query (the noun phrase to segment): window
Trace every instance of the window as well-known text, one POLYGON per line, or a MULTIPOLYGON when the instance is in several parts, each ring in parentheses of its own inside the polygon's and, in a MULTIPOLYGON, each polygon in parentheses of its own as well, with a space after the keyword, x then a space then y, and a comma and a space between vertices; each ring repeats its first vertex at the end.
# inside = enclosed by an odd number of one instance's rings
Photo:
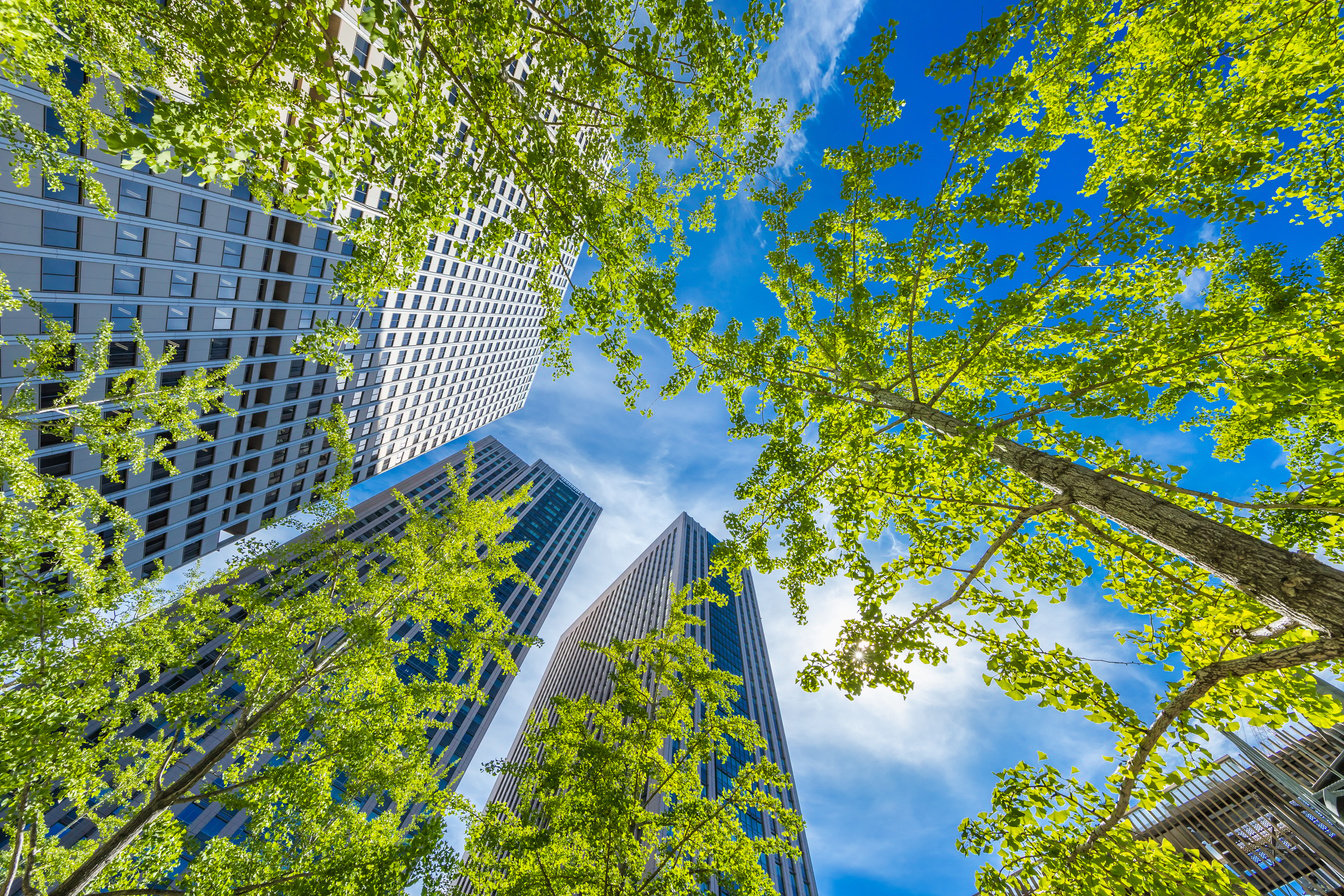
POLYGON ((167 468, 160 463, 156 463, 152 466, 151 479, 155 481, 169 477, 171 474, 167 468))
POLYGON ((137 347, 135 342, 115 341, 109 345, 109 367, 114 368, 128 368, 136 366, 137 360, 137 347))
POLYGON ((81 188, 77 176, 51 172, 47 172, 43 180, 43 195, 46 199, 76 204, 81 203, 81 188))
POLYGON ((305 287, 302 301, 309 304, 318 302, 320 289, 320 284, 310 283, 305 285, 305 287))
POLYGON ((233 275, 220 275, 217 291, 217 298, 222 299, 236 299, 237 295, 238 277, 233 275))
POLYGON ((206 512, 209 506, 209 496, 200 496, 191 500, 188 511, 190 515, 197 515, 206 512))
POLYGON ((78 249, 79 245, 79 217, 75 215, 48 211, 43 211, 42 216, 42 245, 48 247, 78 249))
POLYGON ((267 486, 279 485, 283 478, 283 470, 275 470, 269 474, 267 486))
POLYGON ((118 478, 114 478, 102 474, 99 489, 100 493, 105 496, 112 493, 125 489, 127 484, 126 480, 128 475, 123 470, 118 478))
MULTIPOLYGON (((367 67, 370 48, 370 44, 368 40, 358 34, 355 38, 353 55, 355 60, 360 67, 367 67)), ((361 197, 360 201, 364 201, 361 197)))
POLYGON ((131 330, 131 322, 139 318, 140 305, 115 304, 111 306, 110 320, 114 331, 122 331, 131 330))
POLYGON ((144 228, 133 225, 123 224, 118 224, 116 228, 114 251, 118 254, 138 257, 142 257, 144 253, 144 228))
POLYGON ((234 314, 233 309, 219 307, 214 310, 213 325, 212 329, 219 330, 227 330, 232 329, 234 314))
POLYGON ((214 445, 196 449, 195 456, 194 466, 198 469, 209 466, 214 463, 215 453, 214 445))
POLYGON ((313 324, 314 312, 310 311, 304 311, 300 313, 298 328, 302 330, 306 330, 311 329, 313 324))
POLYGON ((170 292, 170 297, 190 297, 194 294, 195 274, 191 272, 171 271, 170 292))
POLYGON ((179 198, 179 205, 177 219, 177 223, 193 226, 202 226, 204 200, 201 196, 182 194, 179 198))
POLYGON ((205 471, 194 475, 191 482, 191 488, 193 493, 208 490, 211 484, 212 475, 210 471, 205 471))
POLYGON ((280 495, 280 489, 273 489, 265 494, 263 501, 263 505, 269 505, 278 502, 280 495))
POLYGON ((232 197, 245 200, 250 200, 252 195, 249 187, 245 179, 241 179, 232 185, 230 194, 232 197))
POLYGON ((67 451, 46 456, 39 460, 39 471, 42 475, 58 477, 70 476, 72 468, 72 453, 67 451))
POLYGON ((296 399, 299 397, 300 389, 300 383, 290 383, 286 385, 284 399, 286 401, 291 401, 296 399))
POLYGON ((78 265, 76 261, 68 259, 42 258, 41 263, 41 275, 40 284, 42 291, 73 292, 77 290, 77 275, 78 265))
POLYGON ((170 511, 166 510, 160 510, 148 515, 146 522, 146 530, 151 531, 166 528, 168 524, 170 511))
POLYGON ((168 307, 166 329, 170 331, 184 331, 189 329, 189 316, 190 306, 180 305, 172 305, 168 307))
POLYGON ((140 295, 142 287, 142 269, 138 266, 116 265, 113 271, 112 293, 119 295, 140 295))
MULTIPOLYGON (((183 560, 188 561, 197 559, 201 555, 202 549, 202 541, 191 542, 184 546, 183 551, 183 560)), ((199 532, 195 533, 190 532, 191 526, 188 526, 188 534, 200 534, 199 532)), ((201 522, 203 527, 203 520, 201 522)))
POLYGON ((244 235, 247 233, 249 218, 249 212, 246 208, 237 206, 231 206, 228 212, 228 216, 226 224, 226 232, 233 234, 244 235))
POLYGON ((118 208, 119 213, 147 216, 151 188, 147 185, 139 184, 129 180, 120 180, 118 208))
POLYGON ((240 268, 243 262, 243 254, 244 248, 242 242, 232 241, 224 241, 221 264, 225 267, 240 268))
POLYGON ((63 325, 73 332, 76 330, 76 307, 74 303, 68 302, 45 302, 41 304, 46 315, 41 321, 41 331, 45 333, 49 332, 47 318, 50 318, 51 322, 63 325))
POLYGON ((166 536, 161 534, 145 539, 143 553, 146 557, 152 554, 156 554, 162 552, 166 546, 166 536))
POLYGON ((134 104, 125 106, 129 120, 145 129, 149 129, 153 120, 155 97, 149 93, 142 91, 138 96, 129 101, 134 104))
POLYGON ((173 260, 180 262, 195 263, 198 259, 198 236, 178 233, 175 238, 173 260))
POLYGON ((211 338, 208 359, 209 361, 218 361, 227 360, 230 356, 230 344, 231 340, 226 337, 221 338, 211 338))
POLYGON ((204 533, 205 523, 205 519, 197 519, 188 523, 185 529, 185 537, 191 538, 199 536, 204 533))
POLYGON ((325 263, 324 259, 317 257, 313 257, 310 261, 308 277, 322 277, 325 263))
POLYGON ((165 484, 153 487, 149 493, 149 504, 152 506, 167 503, 172 500, 172 484, 165 484))

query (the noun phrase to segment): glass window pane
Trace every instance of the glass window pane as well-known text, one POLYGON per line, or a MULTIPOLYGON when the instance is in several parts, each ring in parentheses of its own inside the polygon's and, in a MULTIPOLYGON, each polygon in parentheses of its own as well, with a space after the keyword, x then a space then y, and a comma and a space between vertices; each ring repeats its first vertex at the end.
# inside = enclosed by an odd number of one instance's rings
POLYGON ((79 219, 77 215, 47 211, 43 211, 42 216, 42 244, 46 246, 73 249, 78 248, 79 238, 79 219))
POLYGON ((227 232, 234 234, 244 235, 247 231, 249 213, 247 209, 238 206, 234 206, 229 209, 226 225, 227 232))
POLYGON ((242 266, 243 256, 243 244, 235 241, 225 241, 223 249, 222 265, 226 267, 239 268, 242 266))
POLYGON ((139 310, 139 305, 115 304, 111 306, 110 320, 115 331, 131 330, 131 322, 138 318, 139 310))
POLYGON ((118 207, 119 212, 143 216, 147 215, 150 187, 127 180, 121 180, 118 207))
POLYGON ((233 325, 233 309, 227 308, 216 308, 214 312, 213 329, 218 330, 224 330, 231 329, 233 325))
MULTIPOLYGON (((55 323, 62 324, 69 328, 72 332, 76 330, 76 305, 71 302, 43 302, 42 305, 46 313, 55 323)), ((42 322, 42 332, 48 332, 45 318, 42 322)))
POLYGON ((193 263, 197 261, 198 239, 195 235, 183 234, 177 234, 175 238, 174 255, 174 261, 193 263))
POLYGON ((144 228, 126 224, 118 224, 116 230, 115 253, 139 257, 144 255, 144 228))
POLYGON ((41 262, 41 289, 45 291, 74 292, 77 288, 77 261, 67 259, 43 258, 41 262))
POLYGON ((190 272, 173 271, 171 275, 170 288, 170 297, 191 297, 194 292, 195 274, 190 272))
POLYGON ((177 219, 178 223, 194 226, 200 226, 202 221, 204 201, 203 197, 188 194, 184 194, 179 197, 179 206, 177 219))
POLYGON ((237 294, 238 277, 234 275, 221 275, 219 282, 217 293, 217 298, 226 299, 235 299, 237 294))
POLYGON ((141 268, 137 266, 128 266, 118 265, 114 267, 113 286, 112 293, 120 295, 139 295, 141 291, 141 268))
POLYGON ((189 306, 173 305, 168 307, 167 326, 167 330, 172 331, 184 331, 188 329, 189 319, 189 306))
POLYGON ((76 176, 51 172, 47 172, 43 180, 43 196, 47 199, 77 204, 81 202, 81 187, 76 176))

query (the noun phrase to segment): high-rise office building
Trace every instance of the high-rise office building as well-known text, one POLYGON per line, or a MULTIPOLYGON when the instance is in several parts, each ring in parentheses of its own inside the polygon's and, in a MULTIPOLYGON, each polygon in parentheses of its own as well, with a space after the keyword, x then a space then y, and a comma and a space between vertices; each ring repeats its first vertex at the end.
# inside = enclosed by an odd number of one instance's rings
MULTIPOLYGON (((36 174, 26 186, 0 177, 0 270, 85 341, 108 319, 115 330, 109 370, 91 394, 101 399, 106 380, 138 362, 131 324, 138 320, 151 351, 177 350, 163 377, 171 383, 188 371, 244 359, 229 381, 241 390, 236 417, 220 415, 202 422, 215 441, 178 445, 168 454, 183 475, 171 478, 158 466, 120 482, 100 478, 97 459, 62 443, 38 446, 39 469, 98 487, 138 519, 146 534, 125 556, 131 568, 148 568, 156 559, 173 568, 297 509, 335 463, 305 419, 328 413, 338 398, 349 416, 356 452, 356 479, 368 478, 522 407, 539 362, 542 301, 530 284, 535 270, 522 260, 529 237, 519 233, 492 259, 470 260, 464 248, 489 221, 506 215, 524 199, 509 177, 498 178, 488 206, 465 209, 455 227, 430 239, 420 271, 405 290, 382 296, 376 309, 361 311, 333 292, 332 268, 353 250, 324 224, 311 226, 280 210, 265 213, 242 187, 207 186, 178 174, 123 169, 121 157, 93 145, 71 147, 92 162, 117 214, 105 220, 71 177, 52 185, 36 174), (360 327, 361 340, 352 353, 356 372, 344 381, 290 353, 294 340, 325 318, 360 327)), ((62 132, 43 94, 27 86, 0 82, 25 121, 56 134, 62 132)), ((348 21, 339 37, 366 66, 387 63, 348 21)), ((39 317, 24 308, 0 317, 0 333, 38 334, 39 317)), ((388 197, 361 189, 338 215, 376 215, 388 197)), ((12 341, 0 349, 0 390, 18 383, 13 363, 23 350, 12 341)), ((569 254, 566 269, 548 272, 552 283, 563 286, 576 256, 569 254)), ((81 69, 72 63, 71 78, 82 83, 81 69)))
MULTIPOLYGON (((602 701, 612 696, 607 660, 582 646, 583 642, 603 644, 613 639, 639 637, 664 626, 670 614, 672 591, 708 576, 710 553, 717 542, 713 535, 683 512, 593 603, 557 640, 555 649, 527 714, 544 719, 554 696, 589 696, 602 701)), ((714 654, 716 666, 743 678, 738 711, 757 722, 767 743, 766 756, 788 774, 792 770, 767 653, 760 614, 750 573, 744 573, 741 595, 736 595, 728 583, 715 580, 712 585, 728 598, 724 607, 707 601, 690 609, 706 623, 694 629, 697 640, 714 654)), ((818 891, 805 835, 800 858, 766 857, 765 867, 781 896, 811 896, 818 891)), ((738 747, 727 758, 709 762, 701 772, 707 794, 712 797, 725 790, 743 763, 755 761, 738 747)), ((497 780, 490 799, 517 808, 517 781, 506 775, 497 780)), ((517 734, 508 760, 513 763, 524 761, 523 740, 527 723, 517 734)), ((800 808, 794 787, 779 795, 790 809, 800 808)), ((773 836, 779 832, 762 830, 756 833, 773 836)))
MULTIPOLYGON (((509 538, 530 544, 513 559, 537 583, 539 594, 520 583, 506 583, 494 595, 520 634, 533 635, 539 630, 601 513, 600 507, 541 460, 528 465, 496 439, 488 436, 475 444, 476 471, 469 494, 472 498, 503 497, 530 483, 529 500, 515 511, 517 521, 509 538)), ((466 450, 453 454, 444 465, 431 467, 360 503, 355 509, 356 521, 346 528, 346 537, 357 539, 396 536, 404 529, 407 515, 393 490, 433 511, 450 494, 449 473, 460 475, 465 468, 466 450)), ((481 736, 513 679, 492 657, 481 672, 480 686, 489 696, 488 701, 465 701, 451 718, 432 719, 427 730, 430 748, 444 770, 465 768, 470 762, 481 736)), ((216 802, 187 803, 174 810, 191 833, 202 839, 235 835, 246 823, 246 816, 233 813, 216 802)), ((157 681, 145 683, 144 691, 179 692, 197 685, 210 668, 226 634, 200 648, 201 661, 190 667, 165 671, 157 681)), ((66 847, 95 835, 94 822, 73 806, 61 805, 47 813, 47 822, 66 847)), ((218 688, 222 699, 237 700, 243 696, 242 687, 226 676, 218 688)), ((198 739, 198 750, 207 752, 228 732, 221 728, 198 739)), ((420 629, 409 620, 391 634, 398 639, 414 639, 420 629)), ((151 723, 125 736, 153 737, 155 726, 151 723)), ((378 799, 371 796, 362 808, 368 812, 379 811, 378 799)), ((513 649, 514 661, 521 663, 528 649, 520 645, 513 649)), ((421 673, 462 675, 461 670, 425 669, 421 673)), ((177 767, 166 772, 169 781, 181 772, 177 767)))

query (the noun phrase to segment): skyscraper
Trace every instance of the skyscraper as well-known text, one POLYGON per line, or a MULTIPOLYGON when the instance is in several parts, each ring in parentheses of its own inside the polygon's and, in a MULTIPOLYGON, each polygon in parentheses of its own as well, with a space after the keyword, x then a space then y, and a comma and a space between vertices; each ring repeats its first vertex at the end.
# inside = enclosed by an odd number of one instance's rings
MULTIPOLYGON (((527 714, 542 719, 554 695, 587 695, 602 701, 612 695, 606 660, 581 645, 637 637, 662 627, 669 617, 672 589, 680 589, 708 575, 710 553, 718 540, 684 512, 578 617, 559 639, 527 714)), ((766 756, 788 774, 792 768, 782 725, 751 574, 744 572, 742 593, 736 596, 728 582, 715 579, 712 585, 729 599, 723 607, 706 601, 691 610, 706 623, 694 629, 697 640, 714 654, 716 666, 743 678, 740 712, 758 723, 768 745, 766 756)), ((797 860, 776 856, 765 859, 766 869, 782 896, 813 896, 817 888, 805 836, 801 838, 802 855, 797 860)), ((736 749, 728 758, 711 762, 701 771, 706 793, 713 798, 725 789, 743 763, 755 760, 736 749)), ((517 808, 517 781, 502 775, 496 783, 490 799, 517 808)), ((508 760, 513 763, 522 762, 525 725, 517 734, 508 760)), ((780 795, 788 807, 799 810, 797 794, 793 788, 780 795)))
MULTIPOLYGON (((535 595, 521 583, 507 583, 494 595, 519 632, 528 636, 539 630, 592 530, 601 508, 541 460, 528 465, 492 436, 475 443, 476 470, 470 497, 502 497, 531 482, 529 501, 519 507, 511 539, 529 542, 529 546, 514 557, 516 564, 536 582, 541 593, 535 595)), ((457 476, 465 469, 466 450, 454 454, 445 463, 409 477, 355 507, 356 521, 345 530, 348 538, 369 539, 385 535, 395 537, 403 530, 408 516, 392 491, 421 502, 431 513, 449 495, 448 468, 457 476)), ((488 660, 478 680, 490 699, 463 703, 453 717, 433 720, 428 731, 430 748, 442 768, 465 768, 512 680, 495 659, 488 660)), ((202 839, 236 834, 246 823, 246 817, 231 812, 215 801, 183 804, 174 811, 191 832, 202 839)), ((187 668, 166 670, 157 681, 146 682, 142 691, 180 692, 197 685, 213 663, 224 636, 200 647, 201 662, 187 668)), ((95 835, 94 823, 76 807, 63 804, 48 813, 47 822, 66 847, 95 835)), ((218 690, 222 699, 236 701, 243 697, 242 688, 226 675, 218 690)), ((219 729, 200 738, 196 748, 203 753, 211 748, 227 733, 219 729)), ((391 634, 398 639, 415 639, 418 627, 409 620, 391 634)), ((126 736, 145 738, 155 736, 155 725, 150 724, 126 736)), ((367 812, 378 811, 378 798, 370 797, 362 808, 367 812)), ((457 669, 421 670, 428 674, 462 675, 457 669)), ((528 649, 520 645, 513 650, 514 661, 521 663, 528 649)))
MULTIPOLYGON (((187 176, 124 169, 121 157, 83 144, 71 147, 93 163, 118 215, 110 221, 93 208, 72 177, 52 187, 36 176, 24 187, 0 177, 0 270, 85 341, 108 319, 115 335, 107 379, 140 362, 130 328, 138 320, 151 351, 177 350, 163 377, 170 384, 187 371, 244 359, 229 381, 242 391, 236 417, 218 416, 203 422, 215 440, 177 446, 169 455, 183 475, 172 477, 156 466, 119 483, 100 477, 96 458, 62 443, 38 447, 39 469, 95 486, 137 518, 147 535, 128 549, 127 564, 147 569, 157 559, 172 568, 298 508, 331 471, 334 460, 304 423, 341 400, 350 420, 358 480, 376 474, 522 407, 539 362, 542 301, 529 284, 535 271, 520 258, 529 238, 519 233, 492 259, 470 260, 465 248, 489 221, 508 215, 524 198, 508 177, 498 177, 490 207, 466 209, 455 227, 430 239, 419 274, 406 290, 382 296, 378 308, 362 312, 333 292, 333 267, 354 248, 333 235, 330 225, 310 226, 284 211, 263 212, 244 187, 206 186, 187 176), (325 318, 360 327, 354 375, 344 381, 290 353, 294 340, 325 318)), ((0 85, 27 122, 62 134, 43 93, 7 82, 0 85)), ((26 308, 0 318, 4 334, 38 334, 39 318, 26 308)), ((357 190, 340 216, 376 215, 386 197, 357 190)), ((23 350, 12 344, 0 348, 0 390, 16 385, 13 362, 23 350)), ((548 272, 552 283, 563 285, 576 257, 568 254, 567 269, 548 272)), ((381 55, 364 42, 363 64, 381 64, 381 55)), ((348 44, 361 39, 346 22, 340 39, 348 44)), ((71 65, 71 79, 84 81, 78 64, 71 65)), ((103 398, 100 382, 91 397, 103 398)))

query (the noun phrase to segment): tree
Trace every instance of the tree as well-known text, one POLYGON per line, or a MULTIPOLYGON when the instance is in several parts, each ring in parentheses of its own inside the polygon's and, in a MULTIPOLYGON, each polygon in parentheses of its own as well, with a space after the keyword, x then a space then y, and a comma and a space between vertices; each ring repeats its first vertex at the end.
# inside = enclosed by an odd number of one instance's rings
POLYGON ((150 593, 120 562, 129 541, 143 534, 132 517, 93 488, 82 487, 63 475, 46 474, 34 463, 32 443, 44 438, 66 443, 101 457, 104 475, 117 479, 152 462, 176 472, 164 451, 177 440, 212 438, 195 423, 199 416, 224 412, 226 398, 238 394, 226 381, 237 362, 192 371, 173 385, 162 385, 159 371, 174 358, 172 347, 157 357, 149 349, 136 322, 132 336, 142 365, 108 378, 104 398, 92 398, 91 389, 108 370, 112 328, 106 321, 88 344, 74 340, 68 326, 53 319, 24 292, 13 293, 0 273, 0 314, 28 307, 41 319, 45 337, 13 336, 28 352, 15 364, 22 378, 0 402, 0 583, 5 598, 0 608, 0 681, 13 682, 23 669, 40 676, 47 659, 67 641, 82 638, 104 618, 125 611, 136 612, 150 593))
MULTIPOLYGON (((461 880, 477 893, 651 894, 697 893, 716 882, 722 891, 746 895, 774 893, 773 884, 759 862, 761 855, 797 855, 802 819, 774 794, 788 787, 788 777, 766 758, 743 766, 726 792, 707 798, 700 770, 712 758, 725 759, 735 744, 749 755, 766 746, 757 724, 734 710, 741 678, 713 667, 713 658, 687 630, 704 622, 677 607, 662 630, 634 639, 584 647, 598 651, 611 665, 612 696, 608 699, 556 696, 545 718, 529 719, 521 762, 497 762, 491 770, 517 779, 517 808, 496 803, 470 817, 461 880), (743 821, 749 814, 759 821, 773 819, 783 834, 753 837, 743 821)), ((450 891, 449 881, 441 880, 440 889, 450 891)))
MULTIPOLYGON (((426 728, 449 718, 463 700, 486 700, 479 677, 488 654, 513 673, 509 649, 520 640, 493 597, 497 585, 523 576, 511 558, 523 545, 503 543, 525 489, 502 501, 467 499, 469 482, 455 480, 439 517, 404 499, 405 528, 399 535, 360 540, 344 536, 355 516, 344 503, 352 451, 341 445, 340 472, 309 509, 312 530, 286 544, 254 541, 223 569, 161 610, 132 619, 90 622, 81 636, 51 647, 42 664, 18 668, 0 697, 0 716, 7 734, 0 769, 9 874, 3 893, 18 879, 22 893, 72 896, 89 890, 117 894, 279 891, 324 894, 371 892, 389 886, 404 887, 411 865, 431 858, 437 845, 437 816, 458 798, 442 789, 448 772, 430 752, 426 728), (214 801, 248 818, 241 836, 196 841, 173 810, 214 801), (81 817, 96 825, 98 836, 63 845, 60 833, 81 817), (414 638, 398 636, 409 622, 419 626, 414 638)), ((346 422, 339 416, 321 423, 339 446, 346 422)))
POLYGON ((895 33, 888 27, 848 75, 865 127, 858 142, 826 153, 825 166, 839 173, 839 205, 800 230, 790 224, 809 185, 758 190, 777 241, 764 282, 779 300, 780 316, 718 327, 711 309, 685 309, 671 343, 684 365, 666 388, 721 389, 732 417, 732 436, 766 440, 754 472, 738 489, 746 507, 728 518, 735 561, 782 574, 797 616, 806 615, 805 586, 839 574, 854 582, 858 608, 833 649, 812 653, 800 679, 809 690, 830 681, 849 694, 871 686, 911 689, 910 663, 941 664, 955 648, 973 644, 984 654, 986 678, 1012 697, 1085 714, 1114 733, 1116 769, 1099 782, 1048 765, 1021 765, 1002 774, 990 811, 963 824, 961 849, 999 858, 977 878, 983 892, 1004 892, 1017 872, 1040 893, 1234 892, 1230 872, 1133 839, 1123 818, 1131 806, 1156 804, 1166 786, 1209 769, 1208 727, 1307 721, 1333 725, 1341 709, 1316 693, 1307 671, 1344 669, 1344 516, 1341 397, 1344 385, 1344 241, 1329 239, 1312 257, 1290 258, 1281 246, 1242 244, 1262 218, 1280 212, 1328 223, 1341 209, 1340 170, 1330 159, 1344 123, 1332 91, 1344 54, 1334 4, 1110 3, 1060 1, 1017 5, 929 68, 938 78, 971 80, 968 104, 939 113, 948 167, 932 197, 886 195, 877 180, 921 158, 922 146, 876 142, 901 114, 883 63, 895 33), (1105 433, 1111 420, 1175 427, 1210 439, 1214 458, 1234 460, 1259 439, 1282 447, 1289 481, 1242 501, 1181 483, 1187 470, 1153 463, 1105 433), (1161 681, 1152 705, 1129 706, 1087 657, 1029 633, 1040 600, 1077 600, 1089 580, 1129 614, 1115 634, 1161 681), (1060 189, 1062 156, 1081 147, 1093 160, 1081 182, 1060 189), (1189 245, 1178 236, 1192 218, 1209 220, 1222 232, 1189 245), (945 595, 906 607, 902 585, 938 583, 945 595), (1198 268, 1210 278, 1202 297, 1182 302, 1183 278, 1198 268), (896 556, 873 559, 871 541, 885 532, 898 539, 896 556))
MULTIPOLYGON (((552 307, 545 321, 552 353, 564 364, 567 334, 585 328, 608 335, 616 323, 667 320, 673 307, 669 286, 684 248, 682 204, 735 188, 772 162, 781 138, 782 104, 755 100, 751 83, 782 18, 777 4, 752 0, 737 24, 703 0, 551 3, 474 0, 427 7, 404 0, 374 0, 356 9, 339 0, 250 0, 240 4, 75 3, 21 0, 3 9, 8 46, 0 55, 0 75, 47 92, 66 134, 165 171, 181 168, 207 181, 245 182, 258 201, 305 217, 336 216, 341 233, 360 247, 336 275, 342 292, 365 303, 410 281, 431 232, 456 233, 459 212, 473 217, 456 236, 478 254, 492 255, 514 231, 527 234, 527 274, 552 307), (603 268, 571 297, 572 311, 563 316, 554 272, 584 241, 603 268), (379 212, 357 220, 343 212, 355 192, 380 199, 379 212), (359 24, 369 42, 342 37, 342 22, 359 24)), ((43 133, 0 107, 0 132, 14 144, 17 177, 40 165, 48 179, 60 174, 85 180, 91 200, 111 213, 88 161, 66 155, 67 136, 43 133)), ((712 223, 711 201, 692 216, 693 227, 712 223)))

